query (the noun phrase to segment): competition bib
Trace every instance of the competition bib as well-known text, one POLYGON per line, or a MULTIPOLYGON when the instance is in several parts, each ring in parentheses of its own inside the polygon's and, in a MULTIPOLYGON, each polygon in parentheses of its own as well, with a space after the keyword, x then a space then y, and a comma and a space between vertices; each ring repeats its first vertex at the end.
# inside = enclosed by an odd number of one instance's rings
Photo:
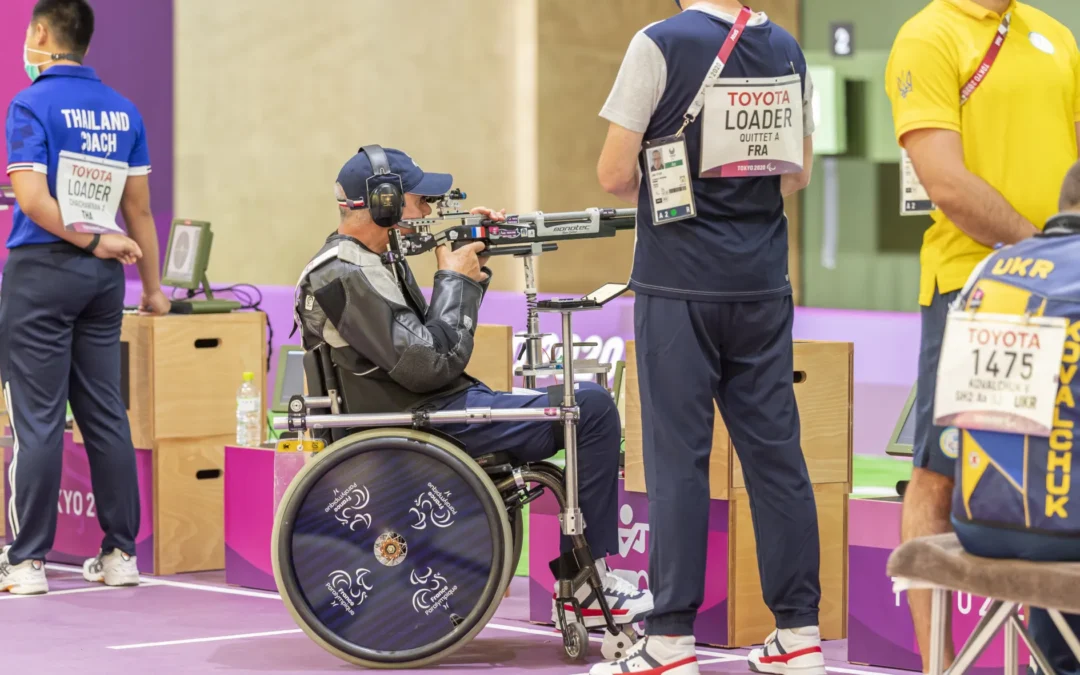
POLYGON ((719 80, 707 90, 702 130, 701 177, 728 178, 769 176, 801 172, 803 162, 803 114, 801 78, 798 73, 776 78, 731 78, 719 80))
MULTIPOLYGON (((933 212, 936 208, 915 172, 913 165, 906 151, 902 149, 901 178, 901 195, 900 206, 901 216, 927 215, 933 212)), ((1007 13, 1003 18, 993 42, 979 67, 961 90, 960 95, 960 108, 964 106, 978 87, 985 79, 999 54, 1009 31, 1011 22, 1011 13, 1007 13)))
POLYGON ((128 173, 127 163, 79 154, 61 150, 59 154, 58 171, 56 181, 56 194, 65 228, 70 231, 85 233, 123 233, 122 229, 116 224, 116 216, 118 212, 128 173))
POLYGON ((950 312, 948 317, 940 356, 935 397, 934 425, 1048 437, 1052 429, 1068 320, 1060 318, 950 312))

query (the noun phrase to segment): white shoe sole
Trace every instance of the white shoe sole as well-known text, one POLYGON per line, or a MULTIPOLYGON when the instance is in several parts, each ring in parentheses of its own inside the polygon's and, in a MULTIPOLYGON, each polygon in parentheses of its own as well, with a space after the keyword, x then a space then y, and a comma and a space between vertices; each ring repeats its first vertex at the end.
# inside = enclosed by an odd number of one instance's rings
MULTIPOLYGON (((595 628, 606 627, 606 621, 600 609, 582 609, 585 628, 595 628)), ((632 613, 628 611, 626 614, 613 614, 614 623, 618 626, 630 625, 643 621, 651 609, 650 610, 632 613)), ((567 605, 565 609, 567 623, 578 623, 571 605, 567 605)), ((551 621, 558 628, 558 616, 557 607, 553 606, 551 621)))
POLYGON ((0 588, 0 591, 5 591, 13 595, 42 595, 48 593, 48 586, 46 582, 42 584, 16 584, 6 588, 0 588))
POLYGON ((84 572, 83 576, 84 580, 93 583, 102 583, 107 586, 114 587, 130 587, 139 585, 139 578, 138 574, 133 575, 129 574, 119 575, 112 575, 108 574, 98 575, 91 575, 84 572))
MULTIPOLYGON (((690 663, 672 667, 668 666, 640 671, 630 671, 635 675, 655 675, 659 674, 666 675, 699 675, 699 667, 696 659, 690 663)), ((620 671, 615 671, 609 675, 621 675, 620 671)), ((590 674, 596 672, 590 670, 590 674)))
POLYGON ((828 675, 822 658, 813 660, 809 663, 769 663, 763 664, 748 660, 749 669, 754 672, 769 675, 828 675))

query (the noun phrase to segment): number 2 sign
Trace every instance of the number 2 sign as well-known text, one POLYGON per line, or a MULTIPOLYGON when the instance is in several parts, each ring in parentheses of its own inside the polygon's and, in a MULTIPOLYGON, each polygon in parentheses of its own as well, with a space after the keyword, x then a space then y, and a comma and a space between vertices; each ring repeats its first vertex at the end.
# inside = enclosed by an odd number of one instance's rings
POLYGON ((854 56, 855 49, 854 36, 854 25, 851 23, 834 23, 830 25, 830 42, 832 55, 838 57, 850 57, 854 56))

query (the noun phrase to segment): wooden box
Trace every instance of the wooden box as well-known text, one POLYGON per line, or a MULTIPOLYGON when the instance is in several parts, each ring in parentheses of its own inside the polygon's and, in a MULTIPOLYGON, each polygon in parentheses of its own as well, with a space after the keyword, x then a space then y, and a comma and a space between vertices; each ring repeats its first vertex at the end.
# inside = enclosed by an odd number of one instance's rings
MULTIPOLYGON (((235 435, 236 423, 235 397, 245 371, 254 372, 256 385, 263 394, 263 406, 259 419, 265 419, 267 402, 266 385, 266 316, 260 312, 235 312, 220 314, 149 316, 125 315, 121 334, 122 352, 122 386, 135 448, 152 449, 156 440, 170 438, 188 438, 230 434, 235 435)), ((82 444, 82 438, 76 424, 75 441, 82 444)))
MULTIPOLYGON (((853 343, 794 341, 794 389, 800 416, 802 446, 812 484, 850 484, 852 479, 853 385, 853 343)), ((641 403, 634 342, 628 340, 626 361, 625 478, 627 491, 646 492, 642 452, 641 403)), ((713 499, 729 499, 733 491, 745 487, 742 468, 722 418, 714 403, 715 417, 712 452, 710 460, 710 494, 713 499)))
MULTIPOLYGON (((261 428, 265 435, 268 398, 266 389, 267 355, 266 316, 260 312, 236 312, 220 314, 149 316, 125 315, 122 331, 122 389, 135 448, 153 451, 154 574, 164 575, 224 568, 224 445, 236 442, 236 395, 244 372, 254 372, 256 386, 262 393, 261 428)), ((84 442, 77 424, 73 428, 75 442, 84 442)))
MULTIPOLYGON (((737 488, 732 491, 729 514, 728 643, 720 646, 748 646, 760 643, 775 627, 775 620, 762 598, 755 538, 746 488, 737 488)), ((848 597, 848 540, 847 533, 849 488, 841 483, 813 485, 818 518, 820 550, 819 576, 821 591, 819 610, 819 627, 822 639, 831 640, 845 639, 847 635, 848 597)))
POLYGON ((170 575, 184 572, 225 569, 224 510, 224 451, 226 444, 235 444, 235 431, 231 434, 196 438, 164 439, 156 442, 153 452, 154 545, 154 575, 170 575))
POLYGON ((513 331, 512 326, 479 324, 474 335, 474 347, 467 371, 469 375, 478 379, 494 391, 511 391, 513 384, 513 331))

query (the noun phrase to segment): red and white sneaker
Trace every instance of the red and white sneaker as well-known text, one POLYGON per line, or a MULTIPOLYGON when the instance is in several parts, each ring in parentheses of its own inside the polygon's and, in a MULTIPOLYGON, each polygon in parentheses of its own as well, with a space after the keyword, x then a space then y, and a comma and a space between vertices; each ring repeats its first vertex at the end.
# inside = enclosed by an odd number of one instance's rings
POLYGON ((671 637, 665 636, 646 636, 629 648, 625 657, 617 661, 597 664, 590 671, 590 675, 621 675, 625 673, 633 673, 637 675, 699 675, 699 668, 696 656, 694 637, 690 636, 671 637))
MULTIPOLYGON (((639 590, 637 586, 617 571, 608 569, 603 560, 595 562, 600 573, 605 597, 616 624, 621 626, 643 621, 653 608, 653 597, 649 590, 639 590)), ((606 623, 598 600, 590 585, 584 584, 575 594, 582 608, 582 615, 586 628, 604 627, 606 623)), ((569 623, 577 622, 571 603, 565 603, 566 616, 569 623)), ((553 595, 552 622, 558 627, 558 608, 553 595)))
POLYGON ((752 650, 748 658, 749 667, 753 672, 777 675, 826 675, 824 659, 820 644, 820 634, 817 626, 795 629, 777 629, 766 640, 763 647, 752 650))

